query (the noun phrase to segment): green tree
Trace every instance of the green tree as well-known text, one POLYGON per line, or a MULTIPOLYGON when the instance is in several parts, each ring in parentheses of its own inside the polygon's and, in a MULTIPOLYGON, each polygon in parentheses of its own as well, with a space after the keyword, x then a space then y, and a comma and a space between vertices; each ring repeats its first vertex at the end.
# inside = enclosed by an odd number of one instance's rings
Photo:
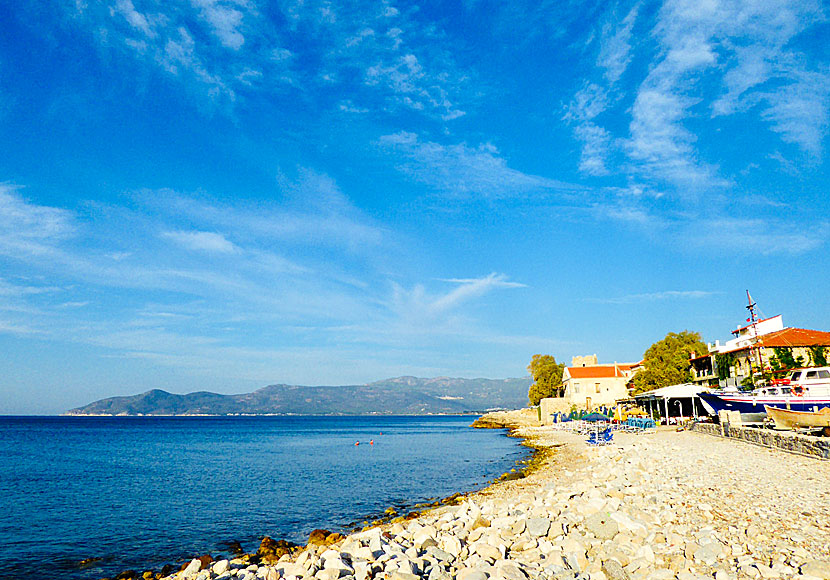
POLYGON ((534 382, 530 387, 528 395, 529 401, 532 406, 538 405, 540 400, 547 397, 553 396, 558 387, 560 387, 565 366, 564 364, 557 363, 554 357, 550 355, 535 354, 526 370, 533 376, 534 382))
POLYGON ((634 378, 634 392, 639 393, 670 385, 691 381, 690 364, 691 353, 698 356, 708 353, 708 347, 703 343, 699 333, 685 330, 679 333, 669 332, 665 338, 651 345, 644 354, 644 369, 637 373, 634 378))

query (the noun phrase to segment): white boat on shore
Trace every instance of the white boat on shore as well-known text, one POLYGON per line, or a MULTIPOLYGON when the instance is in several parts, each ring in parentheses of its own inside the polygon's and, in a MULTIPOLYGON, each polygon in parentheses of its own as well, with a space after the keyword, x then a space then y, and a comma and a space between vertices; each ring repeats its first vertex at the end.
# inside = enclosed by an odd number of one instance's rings
POLYGON ((793 369, 787 378, 775 380, 773 384, 762 386, 748 392, 735 389, 722 391, 714 390, 707 393, 702 392, 698 395, 706 407, 715 415, 722 410, 733 410, 740 411, 743 422, 762 422, 768 413, 764 410, 771 407, 806 412, 814 412, 824 407, 830 407, 830 366, 821 367, 793 369))
POLYGON ((774 407, 765 405, 767 415, 773 419, 777 429, 793 429, 801 427, 808 428, 815 428, 830 429, 830 407, 824 407, 815 411, 799 411, 774 407))

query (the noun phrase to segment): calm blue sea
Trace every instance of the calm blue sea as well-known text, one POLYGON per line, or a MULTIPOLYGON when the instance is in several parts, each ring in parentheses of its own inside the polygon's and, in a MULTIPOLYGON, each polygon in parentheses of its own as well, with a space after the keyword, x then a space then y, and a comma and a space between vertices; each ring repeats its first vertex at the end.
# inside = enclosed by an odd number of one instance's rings
POLYGON ((526 456, 526 449, 500 431, 469 428, 473 417, 230 417, 110 418, 94 417, 0 417, 0 579, 54 577, 90 579, 113 575, 126 569, 145 570, 206 553, 221 554, 229 541, 240 541, 246 551, 255 551, 262 535, 303 542, 314 527, 343 531, 393 505, 402 507, 479 488, 526 456), (76 562, 89 557, 103 557, 103 562, 82 570, 76 562))

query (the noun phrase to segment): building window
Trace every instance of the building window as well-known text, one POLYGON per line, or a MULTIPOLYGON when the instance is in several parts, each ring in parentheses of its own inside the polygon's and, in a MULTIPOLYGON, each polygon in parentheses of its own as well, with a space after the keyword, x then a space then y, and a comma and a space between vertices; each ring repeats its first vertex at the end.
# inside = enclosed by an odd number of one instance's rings
POLYGON ((595 391, 597 394, 601 393, 601 384, 599 383, 595 383, 595 391))
POLYGON ((574 383, 574 393, 576 394, 580 393, 580 390, 579 383, 574 383))

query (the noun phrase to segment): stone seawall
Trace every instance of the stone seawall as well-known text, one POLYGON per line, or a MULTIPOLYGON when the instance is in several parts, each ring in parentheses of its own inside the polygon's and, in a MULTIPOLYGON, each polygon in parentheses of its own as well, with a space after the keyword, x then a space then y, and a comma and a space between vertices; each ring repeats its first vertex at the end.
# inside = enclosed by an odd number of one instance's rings
POLYGON ((757 445, 779 449, 789 452, 824 459, 830 459, 830 439, 804 435, 793 432, 778 431, 763 429, 734 426, 728 424, 722 425, 703 423, 697 423, 692 425, 692 430, 702 433, 743 441, 757 445))

